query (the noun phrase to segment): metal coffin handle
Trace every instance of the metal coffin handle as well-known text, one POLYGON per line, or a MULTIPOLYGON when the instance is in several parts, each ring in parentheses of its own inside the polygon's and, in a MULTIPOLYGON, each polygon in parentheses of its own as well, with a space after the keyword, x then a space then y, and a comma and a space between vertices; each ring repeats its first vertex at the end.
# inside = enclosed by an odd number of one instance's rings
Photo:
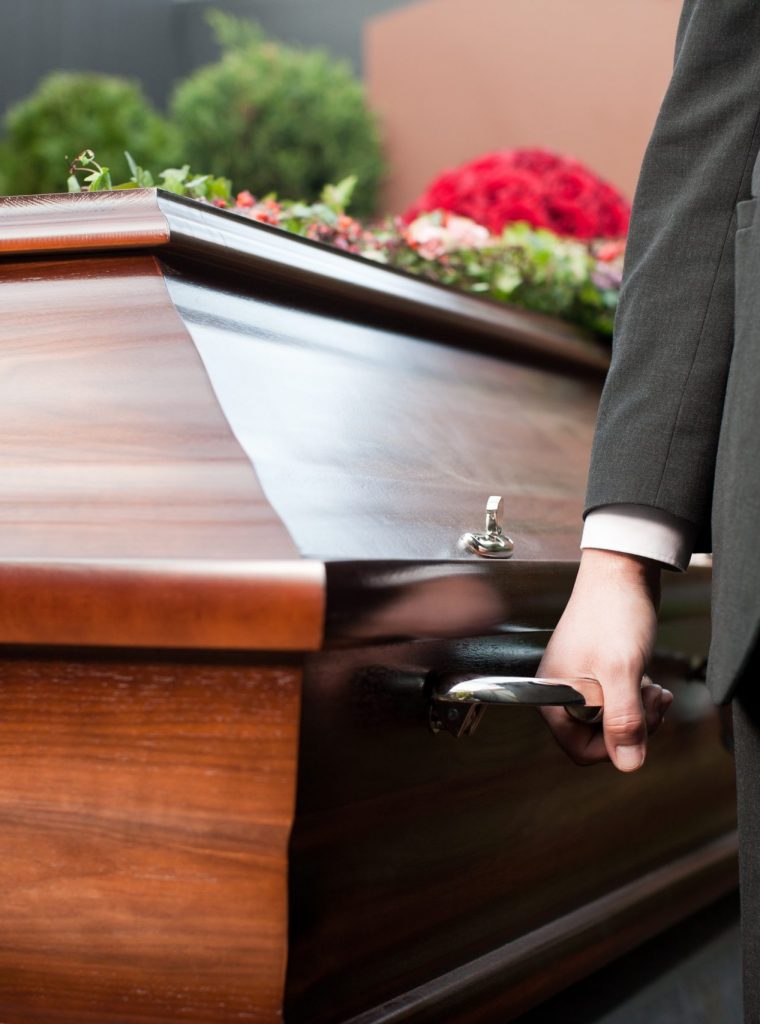
POLYGON ((586 723, 598 722, 602 716, 604 699, 601 685, 597 679, 590 677, 539 678, 517 676, 486 676, 472 673, 466 674, 459 673, 431 676, 430 726, 436 733, 444 729, 459 737, 472 734, 489 704, 564 706, 572 716, 586 723))

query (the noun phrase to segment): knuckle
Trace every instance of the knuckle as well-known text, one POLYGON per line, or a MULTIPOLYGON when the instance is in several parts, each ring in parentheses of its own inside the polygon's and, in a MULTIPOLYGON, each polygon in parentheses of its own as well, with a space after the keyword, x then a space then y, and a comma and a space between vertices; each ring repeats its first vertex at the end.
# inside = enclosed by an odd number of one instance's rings
POLYGON ((614 736, 636 736, 642 732, 644 725, 644 718, 640 711, 605 711, 604 719, 606 732, 614 736))

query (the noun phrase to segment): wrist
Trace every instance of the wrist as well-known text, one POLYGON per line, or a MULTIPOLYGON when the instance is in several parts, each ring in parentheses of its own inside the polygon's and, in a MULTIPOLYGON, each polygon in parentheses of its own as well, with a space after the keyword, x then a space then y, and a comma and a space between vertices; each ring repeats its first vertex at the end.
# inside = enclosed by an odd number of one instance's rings
POLYGON ((598 583, 603 581, 620 583, 644 588, 651 596, 654 603, 659 601, 662 566, 659 562, 637 555, 601 549, 587 548, 583 550, 580 564, 579 577, 591 577, 598 583))

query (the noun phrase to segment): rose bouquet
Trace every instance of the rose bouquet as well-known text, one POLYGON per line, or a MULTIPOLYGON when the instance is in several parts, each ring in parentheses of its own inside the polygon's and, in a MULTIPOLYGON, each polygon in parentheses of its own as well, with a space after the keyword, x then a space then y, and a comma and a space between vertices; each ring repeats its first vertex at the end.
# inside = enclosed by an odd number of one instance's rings
POLYGON ((493 152, 454 169, 448 170, 435 179, 404 216, 405 221, 411 222, 422 213, 443 210, 469 218, 498 235, 509 222, 524 221, 537 228, 546 228, 560 235, 581 239, 618 238, 627 234, 630 206, 621 194, 579 162, 539 148, 493 152))

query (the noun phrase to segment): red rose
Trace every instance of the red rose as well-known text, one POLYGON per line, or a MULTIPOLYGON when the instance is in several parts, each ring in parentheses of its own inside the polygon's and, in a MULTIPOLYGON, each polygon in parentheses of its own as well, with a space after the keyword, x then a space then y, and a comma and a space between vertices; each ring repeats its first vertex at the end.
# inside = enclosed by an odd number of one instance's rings
POLYGON ((407 223, 422 213, 434 210, 446 210, 473 219, 499 234, 506 223, 525 219, 535 226, 548 226, 559 233, 581 238, 619 237, 627 231, 630 208, 623 196, 579 162, 538 147, 524 149, 497 151, 483 155, 459 168, 447 170, 436 179, 405 214, 403 220, 407 223))
POLYGON ((589 239, 596 236, 596 220, 591 212, 574 202, 558 199, 548 200, 546 205, 549 213, 551 229, 560 235, 565 235, 581 239, 589 239))
POLYGON ((570 201, 577 199, 587 191, 591 183, 585 174, 574 169, 559 169, 546 176, 545 183, 546 190, 553 198, 570 201))
POLYGON ((555 154, 541 148, 534 148, 514 151, 512 161, 514 166, 526 169, 542 176, 553 170, 562 163, 562 158, 555 154))

